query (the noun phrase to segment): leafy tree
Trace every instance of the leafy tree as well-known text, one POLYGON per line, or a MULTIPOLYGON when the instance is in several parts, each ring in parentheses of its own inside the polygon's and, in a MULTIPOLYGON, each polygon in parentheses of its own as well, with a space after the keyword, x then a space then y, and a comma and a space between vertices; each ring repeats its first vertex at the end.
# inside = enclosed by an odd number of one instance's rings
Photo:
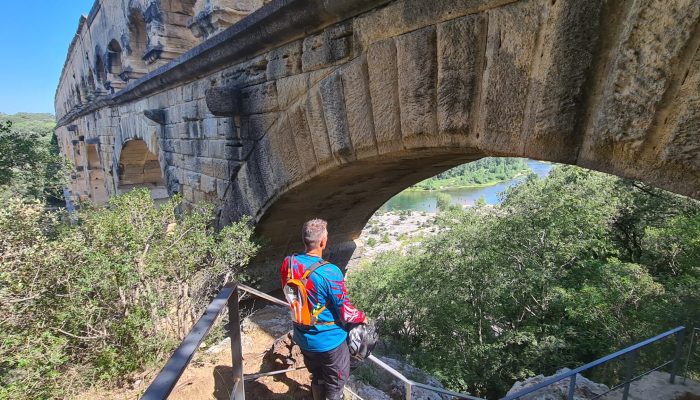
POLYGON ((24 198, 54 201, 62 197, 60 193, 65 183, 64 178, 65 174, 64 163, 59 155, 57 141, 52 131, 53 121, 50 126, 43 125, 39 126, 26 122, 32 120, 26 119, 21 130, 15 129, 12 121, 0 122, 0 198, 14 197, 19 196, 24 198))
MULTIPOLYGON (((550 374, 562 366, 577 366, 676 325, 694 326, 700 319, 700 206, 697 202, 618 178, 573 167, 557 167, 546 180, 530 175, 523 183, 506 191, 501 206, 493 210, 478 206, 467 210, 455 209, 439 214, 440 234, 408 250, 408 254, 392 253, 379 256, 374 263, 348 277, 357 303, 378 322, 382 334, 396 351, 407 355, 415 363, 444 380, 450 387, 492 397, 502 395, 513 382, 540 373, 550 374)), ((645 351, 646 361, 665 361, 666 354, 645 351)), ((619 371, 605 371, 600 379, 612 377, 619 371)))
POLYGON ((191 210, 177 213, 179 198, 156 207, 147 190, 141 189, 113 198, 106 208, 83 207, 73 224, 62 213, 46 211, 42 204, 13 199, 0 206, 0 398, 66 398, 86 384, 102 380, 114 380, 151 363, 162 363, 178 341, 182 339, 218 287, 231 276, 242 277, 240 272, 258 248, 251 240, 252 232, 245 220, 216 231, 210 223, 212 207, 200 204, 191 210))
POLYGON ((514 177, 530 170, 524 160, 519 158, 513 158, 489 157, 458 166, 419 183, 413 186, 416 188, 426 190, 436 190, 441 188, 452 187, 482 185, 491 184, 514 178, 514 177))

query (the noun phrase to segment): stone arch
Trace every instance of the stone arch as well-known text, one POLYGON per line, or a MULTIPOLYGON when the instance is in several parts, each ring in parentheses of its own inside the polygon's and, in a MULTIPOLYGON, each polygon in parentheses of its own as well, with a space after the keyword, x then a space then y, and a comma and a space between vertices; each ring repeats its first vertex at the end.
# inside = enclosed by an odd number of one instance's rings
POLYGON ((107 71, 111 74, 117 75, 121 74, 123 70, 122 47, 116 39, 112 39, 109 43, 107 47, 107 71))
POLYGON ((125 68, 124 75, 125 80, 137 79, 146 74, 148 68, 145 59, 149 43, 149 39, 147 29, 146 22, 142 13, 137 8, 132 8, 129 12, 128 23, 129 35, 127 64, 125 68))
POLYGON ((87 144, 87 166, 88 170, 102 169, 101 163, 99 155, 96 144, 87 144))
MULTIPOLYGON (((341 23, 303 41, 302 73, 271 82, 225 89, 228 97, 213 89, 208 94, 209 109, 216 113, 216 100, 238 96, 238 103, 222 105, 240 119, 241 157, 233 167, 231 183, 225 190, 219 222, 225 224, 247 214, 253 216, 257 231, 270 243, 256 265, 276 266, 280 255, 299 250, 298 226, 311 217, 327 218, 332 227, 329 258, 343 266, 353 252, 355 241, 369 217, 388 199, 410 185, 455 166, 487 156, 523 157, 580 166, 633 179, 700 199, 697 129, 675 132, 697 120, 697 111, 688 107, 697 97, 700 64, 686 63, 681 69, 668 65, 668 86, 655 85, 655 71, 647 82, 631 78, 645 74, 643 63, 631 65, 619 48, 632 49, 648 45, 626 41, 605 48, 597 38, 600 4, 588 1, 579 8, 563 1, 553 3, 517 2, 480 14, 470 14, 399 32, 386 32, 383 27, 392 26, 381 12, 353 22, 352 26, 341 23), (326 64, 352 29, 365 29, 353 34, 362 41, 330 65, 326 64), (669 116, 668 123, 655 125, 640 109, 669 116), (598 79, 607 64, 618 68, 607 81, 598 79), (678 106, 679 113, 665 114, 667 105, 678 106), (550 7, 548 18, 543 18, 542 7, 550 7), (569 52, 571 43, 576 43, 577 52, 569 52), (563 27, 576 31, 558 34, 563 27), (683 158, 695 154, 695 162, 683 158)), ((690 61, 696 53, 683 54, 684 46, 670 38, 652 51, 664 52, 670 48, 690 61)), ((628 33, 665 41, 665 37, 645 32, 628 33)), ((401 2, 388 6, 401 8, 401 2)))
POLYGON ((153 153, 148 147, 147 143, 143 139, 137 138, 128 140, 124 143, 119 154, 118 174, 117 192, 123 193, 134 188, 144 187, 150 189, 153 199, 161 199, 169 197, 166 188, 158 155, 153 153))

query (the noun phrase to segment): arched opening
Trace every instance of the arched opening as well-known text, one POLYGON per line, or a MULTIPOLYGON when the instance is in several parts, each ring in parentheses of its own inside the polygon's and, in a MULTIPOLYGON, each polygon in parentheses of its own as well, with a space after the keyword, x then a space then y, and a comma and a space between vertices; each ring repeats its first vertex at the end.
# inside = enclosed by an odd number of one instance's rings
POLYGON ((128 23, 129 31, 128 56, 122 77, 126 80, 137 79, 144 75, 148 72, 146 63, 144 59, 147 50, 148 42, 148 37, 146 27, 146 23, 142 14, 135 8, 130 11, 128 23))
POLYGON ((101 165, 99 157, 97 150, 97 146, 94 144, 87 144, 87 156, 88 170, 101 169, 101 165))
POLYGON ((98 203, 103 203, 107 201, 109 195, 105 183, 105 173, 100 160, 98 149, 96 144, 87 143, 86 148, 87 168, 89 176, 89 181, 92 200, 98 203))
POLYGON ((150 189, 153 199, 163 199, 168 197, 167 191, 163 177, 158 156, 149 150, 147 144, 141 139, 132 139, 125 143, 120 153, 118 173, 118 192, 123 193, 132 189, 143 187, 150 189))
POLYGON ((122 73, 122 50, 121 46, 117 41, 113 39, 109 44, 107 48, 107 69, 110 74, 118 75, 122 73))

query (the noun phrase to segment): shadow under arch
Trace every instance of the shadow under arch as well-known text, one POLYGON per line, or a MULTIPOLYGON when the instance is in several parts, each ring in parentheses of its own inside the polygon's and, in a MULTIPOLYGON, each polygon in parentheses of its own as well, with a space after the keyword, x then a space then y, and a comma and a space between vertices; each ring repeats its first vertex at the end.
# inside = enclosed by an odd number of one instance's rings
POLYGON ((117 190, 119 194, 127 192, 135 188, 143 187, 148 188, 151 193, 152 198, 156 200, 165 199, 169 197, 163 176, 160 162, 157 155, 150 151, 147 144, 143 139, 136 138, 127 140, 124 144, 119 155, 117 190))
MULTIPOLYGON (((301 239, 301 228, 304 222, 313 218, 323 218, 329 222, 329 246, 323 256, 344 269, 356 248, 356 240, 369 219, 381 206, 398 193, 416 183, 459 165, 477 160, 487 155, 475 149, 459 147, 442 147, 398 151, 367 159, 360 160, 319 173, 304 182, 281 193, 269 202, 269 206, 263 209, 256 225, 256 233, 264 242, 261 252, 251 266, 250 275, 254 277, 277 277, 278 268, 284 256, 295 252, 304 251, 301 239)), ((275 290, 278 279, 261 278, 255 284, 265 290, 275 290)))

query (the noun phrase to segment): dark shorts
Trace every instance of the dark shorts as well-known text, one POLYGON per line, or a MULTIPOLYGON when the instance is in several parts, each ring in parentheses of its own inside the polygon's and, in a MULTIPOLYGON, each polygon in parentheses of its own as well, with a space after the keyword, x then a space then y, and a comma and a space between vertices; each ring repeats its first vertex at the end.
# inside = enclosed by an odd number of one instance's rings
POLYGON ((312 384, 320 385, 324 385, 326 390, 326 398, 332 400, 339 400, 343 398, 343 389, 349 377, 350 371, 350 354, 346 342, 344 341, 336 348, 326 352, 310 352, 302 350, 305 364, 312 375, 312 384))

